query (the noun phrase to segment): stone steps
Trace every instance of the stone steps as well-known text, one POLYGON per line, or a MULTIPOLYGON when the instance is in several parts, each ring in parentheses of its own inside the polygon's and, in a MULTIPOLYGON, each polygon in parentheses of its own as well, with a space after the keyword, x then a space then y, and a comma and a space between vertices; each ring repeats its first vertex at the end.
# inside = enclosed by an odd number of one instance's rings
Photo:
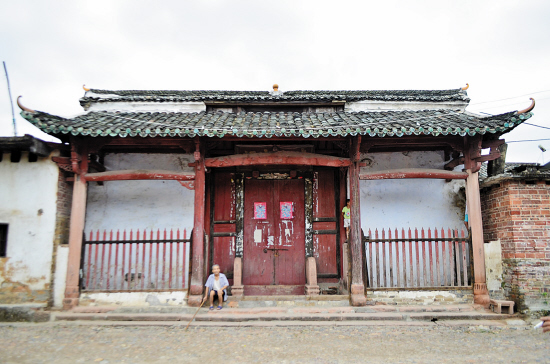
MULTIPOLYGON (((195 318, 193 325, 224 325, 232 323, 269 323, 278 322, 282 325, 290 323, 299 324, 326 322, 354 322, 358 324, 363 323, 371 325, 377 322, 384 325, 391 323, 399 324, 408 323, 424 323, 460 321, 470 322, 475 321, 500 321, 513 318, 515 315, 497 314, 476 305, 407 306, 388 306, 382 305, 359 307, 348 306, 343 306, 313 307, 297 306, 284 307, 280 306, 268 307, 264 306, 245 308, 235 308, 227 307, 219 311, 215 310, 211 311, 206 308, 201 308, 195 318)), ((77 307, 71 311, 52 313, 52 321, 77 321, 134 323, 153 322, 171 322, 176 323, 187 322, 192 319, 197 309, 188 307, 170 308, 173 312, 165 312, 166 307, 153 307, 77 307)))

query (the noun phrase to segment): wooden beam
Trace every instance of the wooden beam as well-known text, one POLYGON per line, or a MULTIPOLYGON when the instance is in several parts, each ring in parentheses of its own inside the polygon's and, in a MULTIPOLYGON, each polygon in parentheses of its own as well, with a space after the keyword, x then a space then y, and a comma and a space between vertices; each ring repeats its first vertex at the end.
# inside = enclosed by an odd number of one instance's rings
POLYGON ((134 180, 168 180, 187 181, 195 179, 195 174, 161 170, 120 170, 118 171, 113 171, 94 173, 89 173, 85 175, 86 181, 98 182, 99 181, 111 181, 134 180))
POLYGON ((434 169, 408 168, 410 169, 399 169, 387 170, 363 173, 359 173, 359 179, 364 180, 396 179, 411 179, 415 178, 434 179, 464 179, 468 178, 468 173, 434 169))
POLYGON ((306 165, 332 167, 348 167, 351 163, 349 159, 317 154, 285 151, 278 151, 280 152, 259 153, 241 154, 219 157, 205 159, 205 167, 231 167, 242 166, 265 165, 306 165))

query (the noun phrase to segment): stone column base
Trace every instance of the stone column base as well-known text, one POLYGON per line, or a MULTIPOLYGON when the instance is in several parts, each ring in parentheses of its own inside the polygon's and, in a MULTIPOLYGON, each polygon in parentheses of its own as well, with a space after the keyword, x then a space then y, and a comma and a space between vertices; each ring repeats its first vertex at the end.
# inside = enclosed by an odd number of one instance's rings
POLYGON ((79 298, 64 298, 62 302, 63 306, 63 310, 70 310, 75 307, 78 306, 79 300, 79 298))
POLYGON ((320 289, 318 285, 307 285, 306 283, 305 288, 305 295, 310 296, 315 296, 320 294, 320 289))
POLYGON ((366 298, 364 290, 364 285, 360 284, 352 284, 351 287, 351 305, 354 306, 365 306, 367 301, 366 298))
POLYGON ((203 297, 203 295, 189 295, 188 300, 188 306, 193 307, 199 307, 201 304, 203 297))
POLYGON ((490 297, 489 297, 487 288, 486 283, 474 283, 474 302, 475 304, 479 304, 485 306, 485 308, 489 308, 490 302, 490 297))
POLYGON ((235 297, 240 297, 244 296, 244 287, 245 286, 241 285, 238 286, 235 285, 231 287, 231 295, 235 297))

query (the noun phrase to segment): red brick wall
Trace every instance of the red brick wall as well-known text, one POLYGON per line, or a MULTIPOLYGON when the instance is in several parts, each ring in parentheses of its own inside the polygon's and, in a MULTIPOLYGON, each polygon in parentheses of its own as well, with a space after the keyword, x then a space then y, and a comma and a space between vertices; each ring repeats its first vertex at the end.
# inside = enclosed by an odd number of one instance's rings
POLYGON ((504 290, 507 298, 515 301, 520 311, 529 310, 533 311, 550 310, 550 243, 550 185, 545 181, 530 181, 511 179, 489 187, 483 188, 481 197, 484 229, 484 237, 486 242, 500 239, 502 249, 504 290))

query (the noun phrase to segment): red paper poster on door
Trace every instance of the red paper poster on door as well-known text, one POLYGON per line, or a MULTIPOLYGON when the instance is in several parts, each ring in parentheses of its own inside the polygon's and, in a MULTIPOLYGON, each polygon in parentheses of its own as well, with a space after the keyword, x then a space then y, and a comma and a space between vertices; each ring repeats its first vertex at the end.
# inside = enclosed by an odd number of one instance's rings
POLYGON ((266 202, 255 202, 254 205, 254 219, 265 219, 267 218, 266 213, 266 202))
POLYGON ((280 202, 280 218, 283 219, 293 219, 293 202, 280 202))

